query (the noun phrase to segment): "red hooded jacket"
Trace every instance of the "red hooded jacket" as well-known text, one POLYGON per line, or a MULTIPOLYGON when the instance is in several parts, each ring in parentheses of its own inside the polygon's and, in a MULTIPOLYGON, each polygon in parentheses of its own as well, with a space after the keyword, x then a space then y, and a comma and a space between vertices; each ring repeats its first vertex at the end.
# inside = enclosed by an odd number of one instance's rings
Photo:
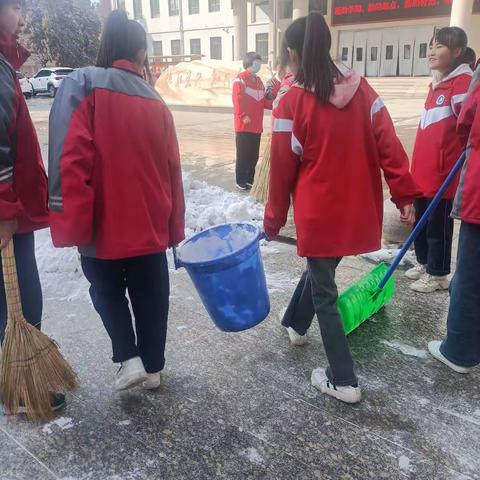
POLYGON ((453 217, 469 223, 480 224, 480 67, 476 72, 471 86, 470 93, 466 101, 459 117, 457 130, 462 143, 467 145, 467 158, 461 174, 458 191, 456 196, 452 213, 453 217))
POLYGON ((240 73, 234 81, 232 98, 234 106, 234 116, 235 132, 241 133, 245 132, 259 134, 263 132, 263 127, 264 109, 272 109, 272 100, 265 97, 265 88, 261 78, 247 70, 240 73), (244 124, 243 120, 246 116, 250 117, 251 122, 248 124, 244 124))
POLYGON ((14 37, 0 32, 0 191, 0 221, 17 219, 19 224, 18 233, 24 233, 47 227, 48 223, 47 192, 47 180, 35 129, 28 110, 16 73, 29 56, 29 52, 19 45, 14 37))
POLYGON ((104 259, 119 259, 158 253, 184 240, 184 202, 180 158, 172 115, 156 91, 143 79, 134 65, 126 61, 117 61, 112 68, 88 68, 77 70, 63 81, 52 108, 50 124, 49 180, 51 229, 54 245, 58 247, 79 246, 83 255, 104 259))
MULTIPOLYGON (((433 82, 430 87, 421 121, 418 129, 412 161, 412 174, 424 197, 431 198, 435 195, 458 159, 464 148, 456 132, 457 119, 468 91, 472 76, 472 70, 465 64, 460 66, 444 79, 439 82, 433 82)), ((458 180, 455 180, 443 198, 451 199, 455 196, 458 180)))
POLYGON ((286 222, 292 193, 299 255, 305 257, 337 257, 365 253, 379 249, 381 245, 383 213, 382 169, 388 183, 394 202, 399 208, 411 203, 419 193, 409 172, 408 158, 395 132, 392 121, 381 99, 365 80, 353 72, 347 71, 337 83, 329 103, 321 104, 311 92, 296 84, 284 95, 274 113, 274 126, 272 139, 269 199, 265 210, 264 229, 269 238, 275 237, 286 222))

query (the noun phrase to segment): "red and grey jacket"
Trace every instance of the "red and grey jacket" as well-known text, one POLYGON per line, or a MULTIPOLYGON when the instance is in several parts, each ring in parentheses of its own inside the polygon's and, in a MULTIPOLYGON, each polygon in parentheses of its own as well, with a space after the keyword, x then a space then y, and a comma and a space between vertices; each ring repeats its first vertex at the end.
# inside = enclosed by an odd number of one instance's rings
MULTIPOLYGON (((448 175, 464 148, 459 139, 456 132, 457 119, 468 91, 472 76, 472 70, 465 64, 460 66, 444 79, 439 82, 433 82, 430 87, 421 121, 418 129, 412 161, 412 175, 426 198, 432 198, 436 193, 448 175)), ((451 199, 455 196, 458 183, 458 178, 447 191, 444 198, 451 199)))
POLYGON ((233 83, 233 92, 232 96, 234 108, 234 116, 235 132, 262 133, 263 127, 264 109, 272 109, 272 100, 265 98, 265 88, 261 79, 247 70, 240 73, 233 83), (244 124, 243 120, 247 115, 251 121, 249 124, 244 124))
POLYGON ((469 223, 480 224, 480 69, 477 69, 471 86, 469 95, 459 116, 457 130, 462 142, 467 145, 466 153, 467 157, 461 175, 452 213, 453 217, 469 223))
POLYGON ((409 172, 408 158, 395 132, 392 121, 381 99, 363 78, 348 70, 336 84, 334 93, 327 104, 321 104, 311 92, 296 84, 286 93, 273 113, 274 121, 272 140, 269 199, 265 210, 264 229, 269 238, 275 237, 286 222, 292 193, 299 255, 305 257, 337 257, 365 253, 379 249, 381 245, 383 213, 382 169, 389 186, 394 203, 400 208, 410 203, 420 194, 409 172))
POLYGON ((126 61, 116 61, 112 69, 88 68, 78 70, 64 80, 53 105, 50 120, 49 180, 51 229, 54 245, 58 247, 78 246, 83 255, 104 259, 116 259, 147 255, 164 251, 184 240, 184 201, 179 150, 172 115, 156 91, 143 79, 134 65, 126 61))
POLYGON ((48 227, 47 188, 47 180, 37 137, 16 73, 29 56, 28 52, 18 44, 14 37, 0 33, 0 221, 17 219, 19 226, 18 233, 24 233, 48 227))

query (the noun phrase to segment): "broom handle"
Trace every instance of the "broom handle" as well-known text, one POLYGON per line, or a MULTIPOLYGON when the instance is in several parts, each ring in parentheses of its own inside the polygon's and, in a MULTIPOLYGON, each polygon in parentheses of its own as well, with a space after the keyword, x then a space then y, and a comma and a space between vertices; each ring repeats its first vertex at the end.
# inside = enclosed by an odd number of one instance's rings
POLYGON ((13 240, 10 240, 6 247, 1 251, 3 275, 9 319, 19 318, 23 318, 17 272, 14 251, 13 240))
POLYGON ((425 212, 415 227, 385 275, 378 285, 378 289, 383 289, 391 277, 405 255, 426 224, 431 215, 440 202, 448 188, 449 188, 455 177, 464 164, 466 157, 466 152, 463 152, 459 159, 457 161, 452 170, 429 205, 425 212))

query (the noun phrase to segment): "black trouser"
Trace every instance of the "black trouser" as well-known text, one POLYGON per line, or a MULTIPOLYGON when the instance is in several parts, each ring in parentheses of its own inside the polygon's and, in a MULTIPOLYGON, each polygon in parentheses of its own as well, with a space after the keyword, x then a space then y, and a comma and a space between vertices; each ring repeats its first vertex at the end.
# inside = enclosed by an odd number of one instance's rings
POLYGON ((166 339, 170 292, 168 267, 166 253, 117 260, 103 260, 82 256, 82 267, 85 275, 91 285, 90 293, 95 309, 99 314, 112 341, 114 363, 120 363, 138 356, 142 358, 147 373, 156 373, 164 368, 165 360, 164 355, 166 339), (131 302, 135 321, 136 339, 126 293, 127 289, 131 302))
MULTIPOLYGON (((35 244, 34 233, 26 233, 24 234, 16 234, 13 238, 18 279, 22 304, 22 308, 25 319, 31 324, 40 329, 41 325, 43 305, 42 291, 35 256, 35 244)), ((3 278, 3 273, 0 267, 0 342, 3 342, 7 318, 7 309, 3 278)))
POLYGON ((236 148, 237 152, 236 169, 236 183, 241 186, 245 186, 247 184, 253 185, 255 173, 255 169, 258 162, 261 138, 261 134, 242 132, 236 132, 236 148))
MULTIPOLYGON (((451 264, 454 222, 450 216, 453 204, 452 200, 447 200, 443 199, 436 208, 422 231, 415 241, 415 251, 418 263, 427 266, 427 273, 434 276, 447 276, 451 271, 451 264)), ((415 200, 416 217, 418 222, 430 203, 432 199, 423 198, 415 200)))
POLYGON ((308 272, 304 273, 295 293, 289 308, 293 315, 284 317, 283 325, 292 327, 299 334, 305 334, 312 322, 315 312, 318 319, 325 351, 330 365, 326 370, 326 375, 333 384, 339 386, 345 386, 356 385, 358 382, 343 325, 340 315, 337 308, 338 291, 335 279, 335 272, 342 258, 308 258, 308 272))
POLYGON ((450 305, 447 324, 447 334, 442 344, 441 349, 442 354, 454 364, 465 367, 472 367, 480 364, 480 235, 480 225, 462 222, 460 231, 457 267, 451 286, 450 305))

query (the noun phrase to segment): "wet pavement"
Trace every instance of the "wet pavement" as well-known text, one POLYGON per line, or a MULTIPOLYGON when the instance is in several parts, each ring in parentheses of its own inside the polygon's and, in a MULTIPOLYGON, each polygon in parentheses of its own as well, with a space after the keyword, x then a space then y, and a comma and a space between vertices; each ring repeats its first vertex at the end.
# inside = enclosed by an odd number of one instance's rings
MULTIPOLYGON (((218 331, 207 315, 185 271, 171 271, 172 291, 166 368, 161 389, 152 393, 137 389, 119 394, 111 388, 117 368, 111 362, 110 342, 85 294, 70 297, 47 284, 45 295, 45 330, 55 338, 80 376, 80 389, 70 396, 68 406, 51 424, 32 424, 23 419, 0 417, 0 480, 54 479, 71 480, 237 479, 356 479, 418 479, 447 480, 480 479, 480 368, 467 377, 455 374, 426 354, 426 342, 442 337, 445 327, 448 294, 421 295, 410 291, 402 272, 398 272, 396 294, 389 305, 348 337, 365 397, 359 405, 347 406, 321 395, 308 384, 312 369, 327 364, 316 322, 309 331, 310 343, 304 347, 292 347, 276 316, 286 304, 305 265, 292 247, 272 243, 262 248, 273 312, 260 326, 243 333, 229 334, 218 331)), ((195 114, 175 112, 181 145, 187 145, 188 130, 198 135, 197 152, 184 153, 185 163, 197 178, 231 188, 231 162, 208 166, 199 159, 222 159, 208 152, 200 140, 210 143, 208 129, 227 136, 227 114, 209 113, 201 125, 195 114)), ((345 288, 373 266, 361 258, 348 258, 343 261, 337 275, 339 286, 345 288)), ((34 112, 42 141, 45 145, 44 107, 34 112)), ((31 108, 50 100, 37 98, 31 108)), ((222 141, 215 137, 221 153, 222 141)))

